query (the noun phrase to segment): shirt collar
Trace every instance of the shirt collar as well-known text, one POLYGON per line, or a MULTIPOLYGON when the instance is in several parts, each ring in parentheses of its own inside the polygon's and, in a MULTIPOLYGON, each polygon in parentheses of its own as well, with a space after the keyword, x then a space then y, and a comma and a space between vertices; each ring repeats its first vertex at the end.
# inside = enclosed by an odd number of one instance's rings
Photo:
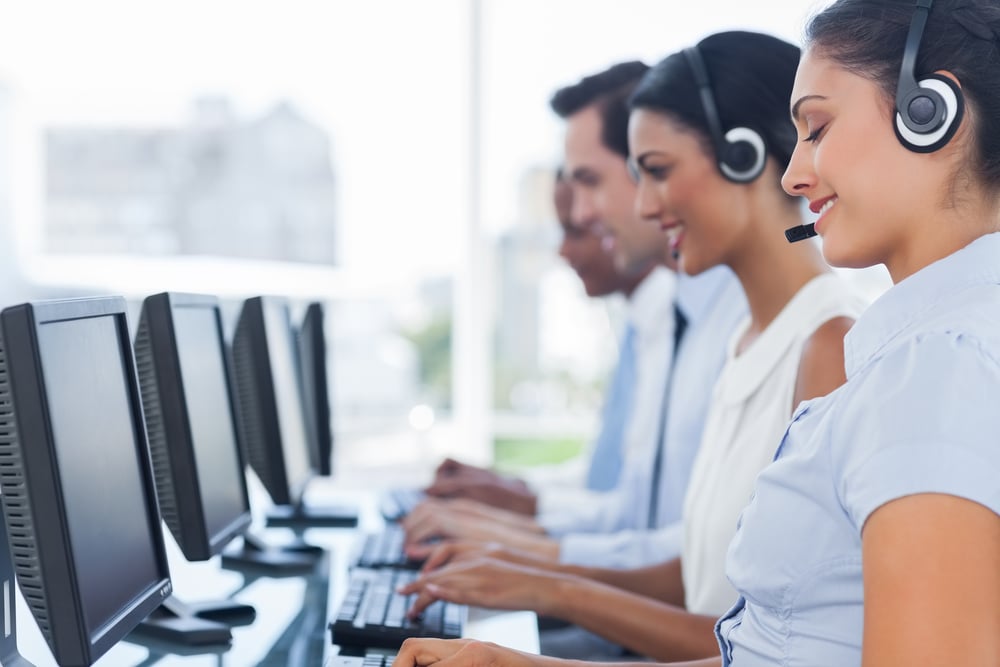
POLYGON ((706 315, 714 306, 718 295, 737 279, 729 268, 725 266, 717 266, 696 276, 688 276, 681 273, 678 277, 677 294, 676 298, 679 308, 690 324, 696 323, 706 315))
POLYGON ((640 332, 655 331, 667 322, 672 321, 671 306, 675 297, 677 286, 677 277, 673 272, 661 266, 657 266, 641 281, 628 299, 627 314, 628 321, 640 332))
POLYGON ((982 236, 960 250, 927 266, 890 288, 865 311, 845 337, 845 363, 847 378, 851 377, 865 367, 883 347, 916 322, 926 313, 946 298, 974 285, 999 283, 1000 276, 1000 231, 982 236))

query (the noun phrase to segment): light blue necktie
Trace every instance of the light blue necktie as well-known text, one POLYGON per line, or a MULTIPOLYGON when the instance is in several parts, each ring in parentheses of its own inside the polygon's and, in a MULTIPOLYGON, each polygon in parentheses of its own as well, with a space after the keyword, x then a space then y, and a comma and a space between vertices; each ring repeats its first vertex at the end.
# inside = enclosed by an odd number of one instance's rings
POLYGON ((626 327, 619 351, 618 363, 605 397, 605 404, 603 409, 601 430, 596 440, 586 481, 587 488, 596 491, 608 491, 617 487, 623 463, 624 436, 632 406, 636 379, 635 328, 630 322, 626 327))

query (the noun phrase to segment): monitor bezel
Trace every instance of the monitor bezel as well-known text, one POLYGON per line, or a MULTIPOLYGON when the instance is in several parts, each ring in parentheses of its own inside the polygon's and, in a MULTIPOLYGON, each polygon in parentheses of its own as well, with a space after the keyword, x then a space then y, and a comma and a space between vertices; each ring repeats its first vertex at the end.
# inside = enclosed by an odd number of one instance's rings
MULTIPOLYGON (((48 616, 46 639, 59 664, 91 664, 118 642, 163 601, 172 591, 154 479, 128 326, 125 301, 123 297, 96 297, 76 299, 30 302, 13 306, 0 313, 0 320, 16 434, 14 441, 24 477, 24 492, 34 539, 24 543, 12 539, 12 555, 19 582, 37 569, 37 579, 48 616), (74 566, 51 417, 43 372, 43 355, 39 343, 39 329, 46 324, 111 316, 114 320, 131 409, 132 425, 149 525, 153 527, 150 537, 158 579, 100 627, 88 634, 77 574, 74 566), (39 516, 51 517, 46 521, 37 521, 39 516), (30 560, 38 564, 29 569, 30 560)), ((18 517, 9 506, 12 479, 2 479, 4 513, 9 528, 18 517)))
POLYGON ((164 475, 169 475, 170 489, 157 488, 169 494, 176 505, 177 520, 166 522, 186 558, 192 561, 204 561, 219 553, 236 537, 243 534, 253 521, 245 472, 245 462, 239 440, 239 426, 237 422, 220 305, 217 296, 174 292, 163 292, 146 297, 143 302, 139 327, 146 324, 157 389, 157 398, 162 416, 167 460, 163 471, 153 468, 159 485, 165 482, 164 475), (215 321, 215 336, 222 362, 227 410, 233 432, 242 511, 214 535, 209 534, 197 465, 196 447, 188 410, 188 402, 180 360, 174 318, 175 310, 180 308, 200 308, 212 311, 215 321))

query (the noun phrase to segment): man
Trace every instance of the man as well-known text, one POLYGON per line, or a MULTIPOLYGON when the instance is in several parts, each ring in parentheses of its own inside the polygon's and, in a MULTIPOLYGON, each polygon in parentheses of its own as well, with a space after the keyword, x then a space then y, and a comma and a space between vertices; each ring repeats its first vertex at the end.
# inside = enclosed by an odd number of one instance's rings
MULTIPOLYGON (((678 556, 680 548, 682 503, 691 466, 698 447, 712 389, 723 364, 728 338, 747 311, 741 288, 728 269, 714 269, 696 278, 679 278, 673 302, 664 303, 659 317, 661 354, 642 363, 645 379, 637 378, 636 399, 625 436, 628 463, 614 493, 608 493, 600 503, 567 508, 538 503, 535 520, 470 503, 452 504, 426 502, 403 521, 411 545, 433 535, 499 543, 566 563, 612 567, 638 567, 678 556)), ((566 121, 564 169, 573 190, 572 223, 606 228, 616 264, 622 269, 653 257, 665 265, 673 263, 664 236, 656 226, 637 217, 634 205, 636 190, 627 169, 628 97, 646 69, 641 63, 622 63, 558 91, 552 100, 552 109, 566 121)))
POLYGON ((432 496, 468 498, 526 514, 560 515, 564 507, 574 515, 607 500, 592 495, 615 491, 628 458, 633 466, 655 447, 665 376, 673 348, 671 309, 676 277, 660 265, 666 250, 666 237, 654 226, 638 219, 633 210, 635 188, 624 166, 628 137, 620 119, 627 118, 626 98, 629 92, 648 67, 641 63, 629 61, 560 91, 552 100, 553 109, 562 117, 574 116, 567 129, 567 161, 555 193, 564 239, 560 252, 583 279, 589 295, 600 295, 581 269, 596 261, 603 241, 602 259, 626 282, 620 290, 629 302, 618 367, 606 391, 601 431, 594 442, 584 486, 591 494, 570 493, 563 487, 550 485, 534 491, 524 482, 450 460, 443 463, 427 492, 432 496), (588 239, 586 256, 577 248, 583 238, 588 239), (620 130, 602 137, 601 128, 605 126, 620 130))
POLYGON ((591 221, 574 222, 572 218, 573 198, 572 187, 560 168, 556 176, 553 193, 555 211, 562 233, 559 253, 582 281, 587 296, 595 298, 621 294, 628 303, 628 319, 619 349, 619 358, 613 377, 606 388, 601 430, 592 449, 586 473, 577 466, 561 466, 555 471, 543 471, 544 482, 535 484, 449 459, 439 466, 436 480, 426 491, 431 496, 465 498, 533 516, 540 506, 572 505, 594 501, 592 496, 613 490, 617 485, 623 463, 624 429, 629 420, 636 387, 636 366, 642 361, 636 351, 637 322, 643 323, 643 339, 652 338, 652 348, 662 348, 667 342, 659 334, 663 306, 672 296, 672 282, 664 269, 658 267, 658 258, 649 256, 648 252, 636 258, 627 258, 608 251, 606 229, 591 221))

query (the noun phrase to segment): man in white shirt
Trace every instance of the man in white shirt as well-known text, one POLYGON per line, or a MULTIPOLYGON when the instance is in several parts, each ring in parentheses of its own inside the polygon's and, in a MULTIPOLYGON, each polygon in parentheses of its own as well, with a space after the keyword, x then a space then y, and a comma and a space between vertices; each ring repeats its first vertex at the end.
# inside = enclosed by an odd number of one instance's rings
MULTIPOLYGON (((567 563, 613 567, 638 567, 676 557, 680 550, 682 504, 692 463, 699 445, 712 389, 724 362, 726 341, 747 311, 742 289, 728 268, 718 268, 695 278, 673 278, 674 299, 659 297, 659 311, 649 317, 647 344, 637 346, 648 351, 637 369, 636 399, 623 442, 626 463, 615 491, 603 494, 592 502, 559 503, 559 496, 542 493, 534 504, 517 509, 537 516, 537 520, 500 513, 471 504, 425 503, 403 521, 411 544, 432 536, 457 537, 499 543, 567 563), (677 334, 674 304, 686 323, 682 338, 677 334)), ((603 228, 619 269, 654 256, 666 266, 672 263, 665 236, 657 226, 638 217, 634 207, 636 188, 627 169, 628 97, 647 67, 635 62, 619 64, 558 91, 552 98, 552 109, 566 121, 564 172, 573 189, 572 223, 603 228)), ((453 462, 443 467, 438 479, 464 474, 453 462)))
MULTIPOLYGON (((603 242, 617 274, 630 283, 620 290, 627 298, 626 324, 617 371, 606 391, 602 428, 592 448, 587 474, 573 488, 547 482, 530 484, 450 460, 440 465, 435 482, 427 490, 430 496, 466 498, 531 515, 540 514, 573 523, 575 516, 598 516, 623 476, 635 478, 635 468, 651 457, 657 442, 664 387, 673 349, 672 303, 675 295, 676 275, 661 265, 667 248, 666 237, 654 226, 637 218, 633 209, 635 188, 623 163, 628 144, 624 128, 618 127, 628 93, 648 67, 640 62, 623 63, 558 92, 551 103, 559 116, 574 116, 567 129, 567 163, 562 173, 570 206, 562 223, 565 238, 584 232, 603 242), (606 126, 622 130, 603 137, 599 128, 606 126), (621 386, 625 374, 628 386, 621 386), (626 364, 631 371, 621 373, 626 364)), ((560 253, 573 265, 573 260, 565 254, 566 240, 560 253)), ((590 296, 601 295, 588 288, 590 296)))

